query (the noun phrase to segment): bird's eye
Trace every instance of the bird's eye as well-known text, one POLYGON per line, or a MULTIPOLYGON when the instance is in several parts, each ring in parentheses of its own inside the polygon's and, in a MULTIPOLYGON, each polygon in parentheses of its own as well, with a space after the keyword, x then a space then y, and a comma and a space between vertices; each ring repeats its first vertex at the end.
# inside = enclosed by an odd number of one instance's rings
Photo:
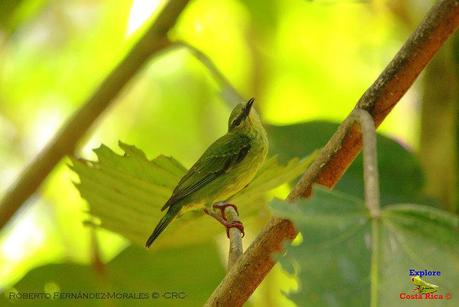
POLYGON ((235 119, 234 119, 231 124, 231 128, 232 126, 233 128, 239 126, 241 122, 241 118, 239 117, 235 119))

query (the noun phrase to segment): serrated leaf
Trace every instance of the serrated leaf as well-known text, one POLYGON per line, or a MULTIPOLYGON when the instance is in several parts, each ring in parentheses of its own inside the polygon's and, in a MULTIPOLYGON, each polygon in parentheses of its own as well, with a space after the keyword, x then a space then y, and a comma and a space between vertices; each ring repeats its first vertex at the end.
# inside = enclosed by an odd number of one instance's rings
MULTIPOLYGON (((82 160, 72 159, 72 169, 80 176, 80 183, 76 184, 83 198, 88 201, 91 215, 100 220, 100 226, 123 235, 131 241, 143 246, 147 237, 164 213, 159 210, 171 195, 172 191, 180 179, 186 172, 186 168, 172 157, 160 156, 150 161, 140 149, 120 142, 120 146, 125 155, 118 155, 105 145, 101 145, 95 152, 98 158, 97 162, 82 160)), ((264 202, 257 201, 268 191, 299 176, 305 169, 312 159, 293 159, 286 165, 280 165, 276 157, 266 161, 253 182, 242 191, 232 200, 240 210, 241 218, 245 221, 258 210, 262 209, 264 202)), ((154 248, 201 242, 213 238, 218 232, 223 230, 219 224, 207 217, 203 217, 202 211, 188 212, 172 223, 155 244, 154 248)))
POLYGON ((371 299, 378 306, 402 306, 408 302, 400 299, 400 293, 413 294, 409 273, 409 269, 440 271, 440 276, 425 278, 440 287, 437 294, 452 294, 452 300, 442 300, 428 302, 445 306, 457 306, 459 301, 457 297, 459 281, 459 220, 457 216, 431 207, 409 204, 400 204, 384 206, 379 220, 372 220, 363 201, 347 195, 316 188, 311 199, 301 200, 294 204, 287 204, 277 200, 272 203, 274 214, 291 219, 302 234, 303 242, 298 246, 287 246, 287 257, 281 257, 281 263, 286 268, 294 267, 300 283, 299 292, 287 295, 300 306, 369 306, 371 299), (373 241, 377 247, 372 250, 373 241), (371 287, 375 292, 371 294, 371 287))

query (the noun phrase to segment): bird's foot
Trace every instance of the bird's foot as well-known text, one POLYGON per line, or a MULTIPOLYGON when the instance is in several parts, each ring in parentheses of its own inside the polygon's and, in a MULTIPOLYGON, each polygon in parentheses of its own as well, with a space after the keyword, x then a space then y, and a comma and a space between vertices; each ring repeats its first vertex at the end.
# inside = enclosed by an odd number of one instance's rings
POLYGON ((233 204, 228 203, 224 202, 217 202, 219 203, 215 203, 212 207, 215 209, 219 209, 221 211, 221 215, 225 221, 226 220, 227 220, 225 213, 225 208, 228 207, 232 207, 236 212, 238 216, 239 214, 237 207, 233 204))
MULTIPOLYGON (((229 239, 229 229, 232 228, 237 228, 242 233, 242 237, 244 237, 245 236, 244 227, 242 223, 243 222, 237 221, 228 222, 224 216, 222 216, 215 212, 206 208, 205 207, 204 211, 206 214, 214 218, 219 222, 226 227, 227 236, 229 239)), ((223 207, 222 214, 225 214, 223 213, 224 208, 223 207)), ((230 205, 233 206, 234 208, 234 205, 230 205)))
POLYGON ((225 222, 227 223, 223 225, 227 228, 226 229, 227 237, 230 238, 229 233, 229 229, 232 228, 237 228, 241 233, 243 238, 245 235, 244 227, 242 223, 243 222, 238 221, 234 221, 232 222, 225 222))

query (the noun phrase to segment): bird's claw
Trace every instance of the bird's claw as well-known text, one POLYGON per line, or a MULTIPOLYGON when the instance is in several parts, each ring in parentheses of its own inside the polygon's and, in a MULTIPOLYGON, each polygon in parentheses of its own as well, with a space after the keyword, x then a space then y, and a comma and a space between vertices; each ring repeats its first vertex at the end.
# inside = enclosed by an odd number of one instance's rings
POLYGON ((236 212, 238 216, 239 214, 237 207, 233 204, 228 203, 224 202, 218 202, 220 203, 216 203, 212 206, 214 209, 218 209, 221 211, 221 215, 225 221, 226 220, 227 220, 225 213, 225 208, 228 207, 232 207, 236 212))
POLYGON ((221 214, 220 215, 212 210, 210 210, 206 208, 204 210, 205 213, 214 218, 227 228, 226 229, 227 236, 229 239, 229 229, 232 228, 237 228, 241 233, 243 238, 245 236, 244 227, 241 221, 233 221, 229 222, 226 217, 225 212, 225 208, 228 207, 232 207, 236 212, 239 215, 237 207, 233 204, 225 203, 226 202, 221 202, 213 205, 213 209, 217 209, 220 210, 221 214))
POLYGON ((227 228, 226 229, 227 237, 230 238, 229 233, 230 228, 237 228, 241 233, 243 238, 245 235, 244 227, 242 223, 243 222, 237 221, 232 221, 234 222, 229 222, 226 224, 223 225, 227 228))

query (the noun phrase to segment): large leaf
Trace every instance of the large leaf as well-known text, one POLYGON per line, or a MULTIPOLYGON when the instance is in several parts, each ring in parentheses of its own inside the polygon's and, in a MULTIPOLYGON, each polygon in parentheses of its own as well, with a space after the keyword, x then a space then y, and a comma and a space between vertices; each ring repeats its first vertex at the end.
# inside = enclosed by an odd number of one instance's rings
POLYGON ((372 220, 363 201, 340 193, 318 189, 314 189, 313 197, 293 204, 286 204, 276 200, 272 205, 275 214, 293 220, 303 239, 300 245, 287 247, 287 257, 280 258, 282 265, 287 268, 295 267, 300 284, 299 292, 288 295, 300 306, 369 306, 372 300, 378 306, 404 306, 407 302, 399 298, 401 293, 413 294, 409 273, 410 269, 421 270, 440 271, 442 275, 433 277, 429 276, 427 280, 439 286, 438 294, 452 294, 452 300, 441 300, 429 302, 437 305, 459 306, 459 217, 431 207, 407 204, 389 205, 383 208, 380 219, 372 220))
MULTIPOLYGON (((89 203, 91 215, 100 219, 102 227, 121 234, 133 242, 143 246, 150 233, 163 214, 160 210, 171 194, 173 189, 186 170, 179 162, 170 157, 160 156, 150 161, 146 157, 144 153, 135 147, 120 143, 120 147, 125 151, 124 156, 118 155, 104 145, 95 150, 98 157, 98 163, 84 160, 72 160, 74 169, 80 177, 80 182, 77 186, 81 194, 89 203)), ((305 170, 310 161, 306 159, 293 159, 285 166, 279 165, 276 158, 270 158, 262 167, 254 181, 234 198, 233 202, 238 205, 242 219, 246 222, 254 212, 263 208, 264 202, 253 200, 259 199, 268 191, 296 177, 305 170)), ((169 226, 165 234, 160 237, 154 247, 174 246, 204 241, 214 237, 222 229, 215 221, 207 217, 203 218, 203 211, 193 211, 185 214, 169 226)))
POLYGON ((0 306, 28 306, 132 306, 174 306, 178 305, 195 306, 202 306, 215 287, 224 275, 224 270, 216 247, 212 244, 205 244, 161 251, 151 254, 147 253, 141 248, 133 246, 128 248, 106 265, 102 271, 88 265, 68 264, 52 264, 37 268, 27 273, 27 275, 11 289, 6 290, 0 297, 0 306), (24 293, 38 293, 47 292, 53 296, 54 292, 69 293, 145 293, 146 299, 58 299, 54 300, 36 299, 9 300, 10 294, 16 292, 24 293), (181 293, 179 297, 175 299, 169 298, 167 292, 181 293), (160 298, 152 299, 153 292, 161 293, 160 298))
MULTIPOLYGON (((422 190, 424 181, 421 167, 415 155, 399 143, 392 139, 379 134, 377 135, 378 149, 378 161, 380 177, 381 191, 381 201, 383 205, 393 203, 413 201, 424 203, 432 203, 422 195, 422 190)), ((308 122, 285 126, 268 126, 267 129, 270 136, 271 151, 275 154, 279 155, 281 161, 290 159, 297 156, 302 156, 318 148, 323 147, 337 129, 340 124, 324 121, 312 121, 308 122), (290 142, 293 138, 296 142, 290 142)), ((362 155, 359 155, 346 172, 343 177, 338 183, 335 189, 359 197, 363 197, 363 166, 362 155)))

